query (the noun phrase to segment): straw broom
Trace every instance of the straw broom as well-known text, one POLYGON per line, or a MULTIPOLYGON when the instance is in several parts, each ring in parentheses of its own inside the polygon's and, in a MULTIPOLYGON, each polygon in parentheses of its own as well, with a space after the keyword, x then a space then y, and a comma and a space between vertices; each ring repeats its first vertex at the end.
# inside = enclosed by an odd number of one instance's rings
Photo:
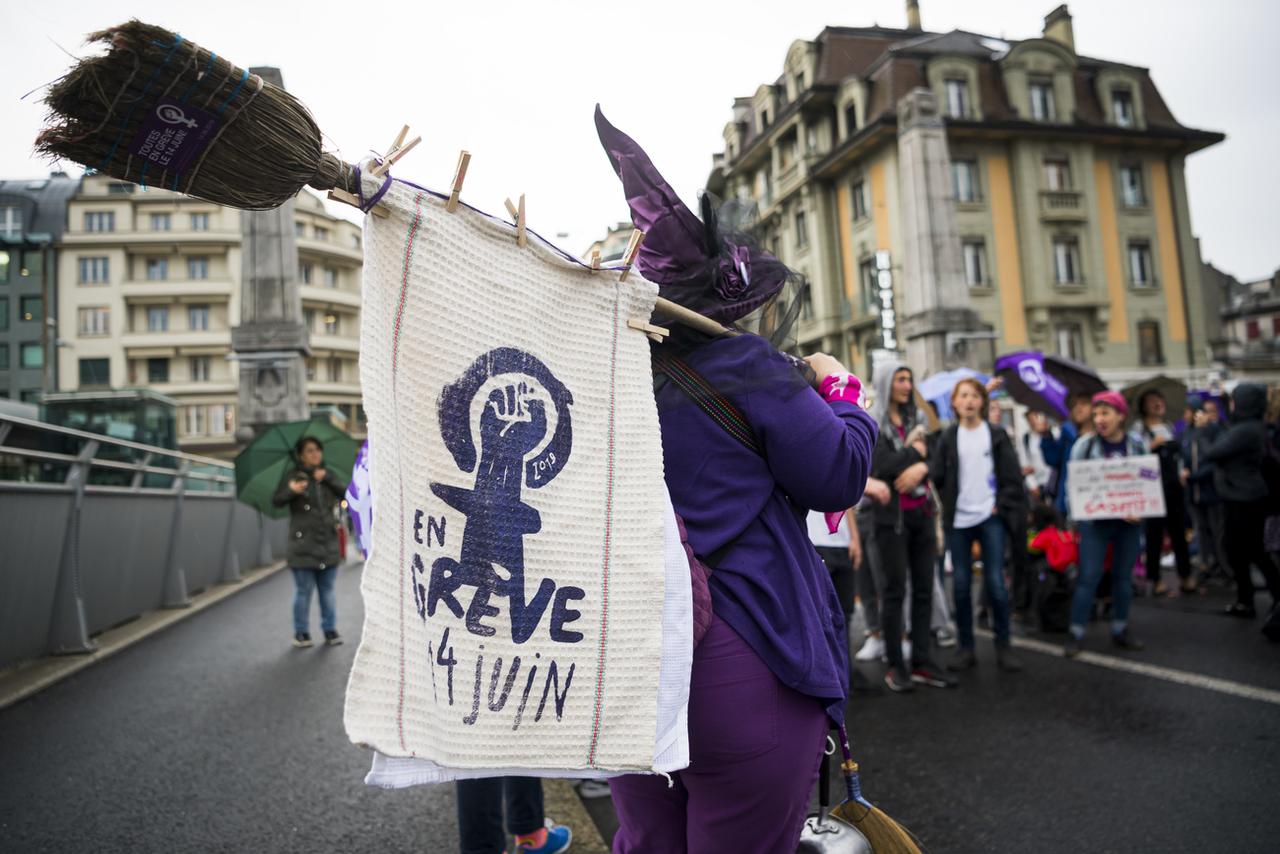
POLYGON ((922 854, 922 850, 908 830, 871 803, 862 795, 861 790, 858 764, 853 760, 845 727, 842 723, 839 730, 843 757, 842 770, 845 777, 847 799, 833 810, 830 814, 853 825, 865 836, 875 854, 922 854))
POLYGON ((36 138, 36 150, 51 158, 65 158, 120 180, 163 188, 240 209, 259 210, 278 207, 308 185, 320 190, 357 191, 351 166, 323 150, 320 130, 306 108, 293 95, 166 29, 134 20, 90 35, 87 42, 106 44, 107 54, 82 60, 49 89, 45 102, 50 109, 49 126, 36 138), (174 128, 196 134, 194 115, 207 138, 183 168, 138 154, 141 136, 149 127, 174 128), (157 125, 156 113, 168 110, 157 125))

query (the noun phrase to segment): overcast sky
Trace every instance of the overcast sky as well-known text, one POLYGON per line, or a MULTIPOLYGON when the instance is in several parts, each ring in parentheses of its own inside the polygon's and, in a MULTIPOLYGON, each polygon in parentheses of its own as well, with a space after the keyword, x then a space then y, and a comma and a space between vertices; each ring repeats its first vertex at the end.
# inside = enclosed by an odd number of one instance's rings
MULTIPOLYGON (((482 2, 401 4, 248 2, 225 0, 216 4, 103 0, 27 4, 5 0, 0 9, 0 178, 39 176, 49 167, 31 156, 31 143, 42 124, 41 92, 21 97, 53 80, 84 50, 83 34, 135 17, 175 30, 241 65, 278 65, 288 87, 310 107, 333 147, 349 160, 388 145, 403 122, 425 139, 395 170, 401 176, 439 189, 449 184, 459 149, 473 152, 463 196, 471 204, 500 213, 504 197, 527 193, 529 225, 578 254, 611 223, 628 217, 621 191, 595 136, 591 110, 598 100, 611 120, 638 140, 691 207, 722 142, 732 100, 779 76, 788 45, 797 38, 814 39, 825 25, 905 25, 904 0, 745 2, 648 0, 642 3, 572 2, 482 2)), ((1280 3, 1265 0, 1071 0, 1078 52, 1147 67, 1176 117, 1186 126, 1226 132, 1228 141, 1188 159, 1193 226, 1205 259, 1243 279, 1267 277, 1280 263, 1280 174, 1274 154, 1280 141, 1280 107, 1274 51, 1280 32, 1280 3)), ((957 28, 1016 39, 1038 36, 1055 0, 920 0, 924 29, 941 32, 957 28)))

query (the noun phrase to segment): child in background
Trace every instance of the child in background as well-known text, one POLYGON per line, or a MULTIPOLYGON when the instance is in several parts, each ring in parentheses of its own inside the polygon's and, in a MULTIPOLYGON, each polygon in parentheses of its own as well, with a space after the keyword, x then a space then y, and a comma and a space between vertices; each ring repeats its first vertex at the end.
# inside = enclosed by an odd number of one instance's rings
POLYGON ((1038 504, 1032 508, 1031 536, 1028 548, 1033 560, 1032 573, 1036 586, 1034 597, 1041 632, 1065 632, 1068 628, 1072 586, 1071 568, 1078 562, 1078 539, 1074 532, 1064 526, 1060 515, 1052 505, 1038 504))

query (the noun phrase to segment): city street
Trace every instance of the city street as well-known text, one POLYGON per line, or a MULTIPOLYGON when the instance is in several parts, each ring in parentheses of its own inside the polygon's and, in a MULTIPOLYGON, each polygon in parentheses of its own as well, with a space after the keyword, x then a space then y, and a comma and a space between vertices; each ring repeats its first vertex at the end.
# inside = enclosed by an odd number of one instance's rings
MULTIPOLYGON (((287 643, 292 580, 283 572, 0 714, 0 838, 6 851, 456 851, 455 807, 451 786, 387 792, 362 785, 368 755, 347 742, 341 725, 342 698, 361 619, 358 564, 339 575, 339 619, 348 641, 343 647, 294 650, 287 643)), ((1024 650, 1025 674, 998 677, 991 665, 989 641, 979 640, 981 666, 955 691, 919 690, 913 695, 856 696, 850 706, 851 732, 866 794, 913 829, 932 852, 1270 851, 1280 827, 1274 796, 1280 788, 1280 667, 1253 623, 1231 621, 1215 613, 1224 598, 1141 601, 1133 618, 1149 649, 1121 658, 1159 667, 1160 678, 1024 650), (1241 696, 1190 684, 1198 675, 1230 681, 1241 696)), ((608 836, 612 829, 607 800, 589 802, 608 836)), ((1096 625, 1087 648, 1113 660, 1096 625)))

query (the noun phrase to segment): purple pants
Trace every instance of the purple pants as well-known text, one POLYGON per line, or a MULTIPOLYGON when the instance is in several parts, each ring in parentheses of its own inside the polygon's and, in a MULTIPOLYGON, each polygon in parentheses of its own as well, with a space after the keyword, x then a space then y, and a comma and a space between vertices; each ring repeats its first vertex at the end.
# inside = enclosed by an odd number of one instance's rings
POLYGON ((796 848, 817 776, 829 721, 820 701, 784 686, 736 632, 716 616, 694 654, 689 713, 690 767, 674 775, 674 787, 661 776, 629 775, 611 779, 610 786, 620 826, 613 843, 614 854, 637 852, 671 854, 733 851, 737 854, 791 852, 796 848))

